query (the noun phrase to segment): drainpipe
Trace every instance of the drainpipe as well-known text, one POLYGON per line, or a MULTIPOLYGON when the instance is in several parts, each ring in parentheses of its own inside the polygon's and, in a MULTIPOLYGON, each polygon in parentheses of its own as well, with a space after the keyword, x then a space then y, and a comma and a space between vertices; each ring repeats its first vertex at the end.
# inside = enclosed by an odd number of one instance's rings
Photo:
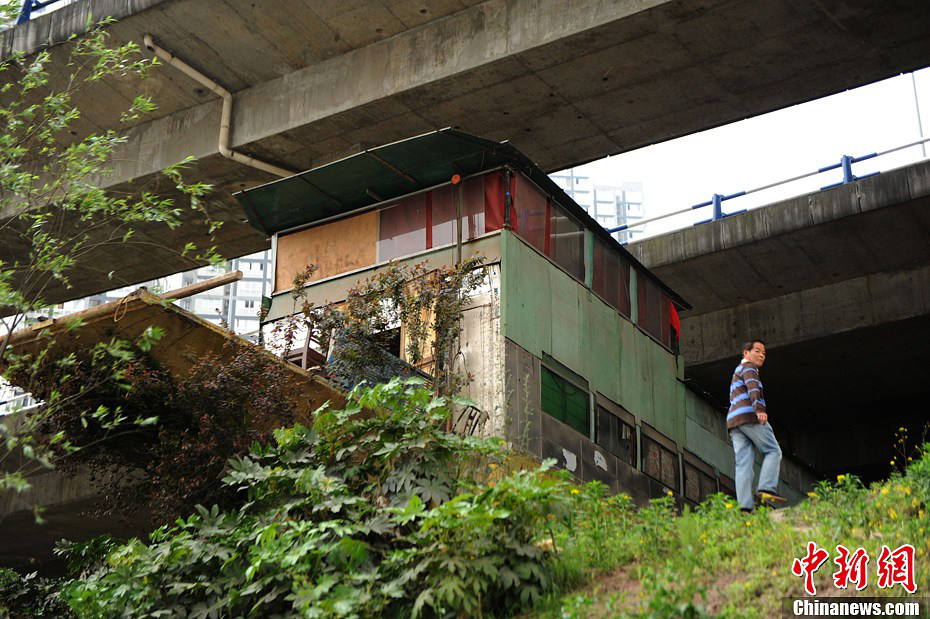
POLYGON ((145 47, 156 55, 159 59, 176 68, 214 93, 221 97, 223 101, 218 146, 219 153, 223 156, 239 163, 282 177, 293 176, 296 172, 257 159, 233 150, 229 147, 233 97, 231 93, 217 83, 170 52, 157 45, 150 34, 145 34, 143 38, 145 47))

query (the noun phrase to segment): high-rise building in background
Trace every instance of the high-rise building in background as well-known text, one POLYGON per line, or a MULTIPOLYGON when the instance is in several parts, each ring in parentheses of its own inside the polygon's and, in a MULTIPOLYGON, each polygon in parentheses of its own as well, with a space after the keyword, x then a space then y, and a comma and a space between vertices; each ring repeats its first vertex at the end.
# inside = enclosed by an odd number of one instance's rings
POLYGON ((243 274, 242 279, 222 287, 211 290, 177 301, 178 305, 204 319, 227 327, 236 333, 248 337, 257 334, 259 327, 259 313, 262 297, 270 294, 270 252, 266 251, 228 261, 220 266, 208 266, 158 279, 150 282, 121 288, 64 303, 53 308, 53 316, 61 316, 120 299, 141 286, 145 286, 154 292, 164 292, 212 278, 229 271, 240 270, 243 274))
MULTIPOLYGON (((263 296, 270 295, 270 251, 265 251, 229 261, 221 266, 214 267, 210 266, 172 275, 141 284, 124 287, 57 305, 49 309, 46 315, 30 317, 32 321, 62 316, 118 300, 142 286, 156 293, 165 292, 215 277, 229 271, 240 270, 244 275, 239 281, 177 301, 178 305, 204 319, 227 327, 236 333, 253 341, 257 339, 259 330, 259 313, 263 296)), ((39 405, 30 394, 0 379, 0 415, 39 405)))
MULTIPOLYGON (((599 223, 605 228, 612 228, 629 224, 643 218, 643 184, 639 182, 623 182, 618 185, 597 184, 591 176, 577 173, 574 167, 549 176, 555 182, 599 223)), ((633 240, 642 233, 641 227, 614 233, 614 238, 623 243, 633 240)))

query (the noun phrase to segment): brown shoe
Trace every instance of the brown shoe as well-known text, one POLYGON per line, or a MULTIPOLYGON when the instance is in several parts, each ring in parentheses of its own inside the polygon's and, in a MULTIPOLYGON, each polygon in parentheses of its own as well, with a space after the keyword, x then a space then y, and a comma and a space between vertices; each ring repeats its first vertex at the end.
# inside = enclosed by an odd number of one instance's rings
POLYGON ((761 490, 761 489, 756 492, 756 497, 759 503, 765 505, 775 505, 785 503, 787 499, 773 490, 761 490))

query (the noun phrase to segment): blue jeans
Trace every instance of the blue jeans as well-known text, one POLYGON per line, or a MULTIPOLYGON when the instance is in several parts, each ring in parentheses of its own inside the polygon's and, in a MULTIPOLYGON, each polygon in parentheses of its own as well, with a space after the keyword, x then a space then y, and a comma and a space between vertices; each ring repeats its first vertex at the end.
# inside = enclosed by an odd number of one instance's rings
POLYGON ((781 457, 782 453, 770 424, 746 423, 731 429, 729 433, 733 444, 735 456, 735 480, 737 500, 741 508, 753 509, 754 504, 752 488, 754 455, 754 447, 764 456, 759 477, 759 490, 768 490, 777 491, 781 457))

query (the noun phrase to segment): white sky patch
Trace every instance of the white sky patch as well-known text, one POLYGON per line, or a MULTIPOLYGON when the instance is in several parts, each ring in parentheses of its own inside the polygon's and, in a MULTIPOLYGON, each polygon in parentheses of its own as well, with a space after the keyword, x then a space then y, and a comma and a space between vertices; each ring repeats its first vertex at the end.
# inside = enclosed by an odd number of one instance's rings
MULTIPOLYGON (((603 159, 575 168, 577 174, 591 176, 595 184, 618 185, 623 182, 643 181, 644 217, 650 218, 710 200, 714 193, 727 195, 752 189, 806 173, 839 162, 842 155, 861 156, 920 140, 914 83, 925 137, 930 136, 930 67, 912 74, 908 73, 831 96, 603 159)), ((810 178, 724 202, 724 213, 755 207, 813 191, 842 179, 841 171, 834 170, 810 178)), ((852 172, 858 176, 902 166, 924 158, 921 147, 915 147, 855 164, 852 172)), ((644 225, 646 237, 692 225, 711 216, 711 207, 644 225)))

